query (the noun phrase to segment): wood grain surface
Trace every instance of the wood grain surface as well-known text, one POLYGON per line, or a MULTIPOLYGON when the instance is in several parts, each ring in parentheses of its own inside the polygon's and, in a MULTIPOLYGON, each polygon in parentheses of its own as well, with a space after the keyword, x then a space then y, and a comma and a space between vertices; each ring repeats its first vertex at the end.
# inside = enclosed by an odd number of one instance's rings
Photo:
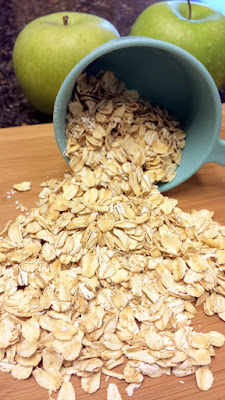
MULTIPOLYGON (((57 147, 54 137, 52 124, 25 126, 14 128, 0 129, 0 232, 9 219, 14 219, 20 212, 17 208, 18 202, 27 208, 35 207, 40 189, 39 184, 43 181, 53 177, 61 179, 68 168, 57 147), (24 180, 33 182, 30 192, 10 194, 13 184, 24 180)), ((220 349, 216 350, 216 356, 213 360, 211 369, 214 375, 214 383, 212 389, 204 393, 197 388, 194 375, 182 378, 177 378, 173 376, 165 376, 155 379, 146 377, 140 389, 135 390, 132 399, 137 400, 160 400, 164 399, 171 400, 189 399, 194 400, 225 400, 225 346, 220 349)), ((215 211, 215 220, 225 225, 225 167, 210 163, 204 166, 190 179, 178 187, 166 193, 169 197, 173 197, 179 200, 179 206, 185 211, 197 210, 205 208, 215 211)), ((16 381, 8 374, 0 373, 0 400, 48 400, 47 391, 39 387, 32 377, 25 381, 16 381)), ((209 317, 204 315, 201 306, 193 323, 194 328, 198 331, 206 332, 212 330, 218 330, 225 335, 225 323, 216 316, 209 317)), ((87 395, 80 387, 80 381, 78 377, 72 379, 76 392, 76 400, 106 400, 106 391, 108 384, 103 376, 100 390, 92 395, 87 395)), ((109 382, 117 383, 123 400, 129 399, 125 391, 127 384, 110 378, 109 382)), ((221 132, 221 137, 225 139, 225 105, 222 105, 223 121, 221 132)), ((123 368, 119 367, 116 371, 121 372, 123 368)))

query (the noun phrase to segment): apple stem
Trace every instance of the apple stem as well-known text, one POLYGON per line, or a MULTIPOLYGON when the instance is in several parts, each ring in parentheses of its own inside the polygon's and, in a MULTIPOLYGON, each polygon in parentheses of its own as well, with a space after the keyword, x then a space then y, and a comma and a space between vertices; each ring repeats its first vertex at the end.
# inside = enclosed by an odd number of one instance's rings
POLYGON ((68 25, 68 16, 63 16, 63 23, 64 25, 68 25))
POLYGON ((188 19, 191 19, 191 10, 192 12, 191 8, 191 4, 190 0, 187 0, 188 4, 189 14, 188 15, 188 19))

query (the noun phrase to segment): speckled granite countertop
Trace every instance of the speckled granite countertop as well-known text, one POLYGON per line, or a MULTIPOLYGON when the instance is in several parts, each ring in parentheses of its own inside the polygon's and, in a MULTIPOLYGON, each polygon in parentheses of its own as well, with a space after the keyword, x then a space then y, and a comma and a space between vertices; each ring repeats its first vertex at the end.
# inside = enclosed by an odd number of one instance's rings
MULTIPOLYGON (((128 35, 131 27, 138 15, 148 6, 157 1, 151 0, 69 0, 0 0, 0 103, 0 127, 16 126, 24 124, 32 124, 43 123, 52 121, 51 117, 41 114, 32 108, 26 101, 14 75, 12 63, 12 51, 15 40, 21 29, 28 23, 39 16, 60 11, 75 11, 92 13, 107 19, 116 26, 122 36, 128 35)), ((225 87, 220 92, 222 102, 225 102, 225 87)))

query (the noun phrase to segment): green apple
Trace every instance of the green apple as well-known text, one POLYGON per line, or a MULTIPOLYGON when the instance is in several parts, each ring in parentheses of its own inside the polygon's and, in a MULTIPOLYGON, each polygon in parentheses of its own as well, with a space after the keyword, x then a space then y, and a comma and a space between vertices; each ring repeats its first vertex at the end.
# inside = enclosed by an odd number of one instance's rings
POLYGON ((181 47, 196 57, 208 70, 212 76, 218 88, 222 86, 225 81, 225 17, 220 13, 211 9, 204 5, 196 3, 191 3, 191 15, 189 15, 189 7, 187 2, 179 1, 163 1, 155 4, 149 7, 142 12, 137 19, 132 28, 130 34, 140 36, 145 36, 169 42, 181 47))
POLYGON ((20 33, 15 43, 13 51, 13 63, 16 76, 28 100, 35 108, 44 113, 51 114, 53 110, 55 98, 60 87, 64 79, 73 67, 84 57, 98 46, 112 39, 119 37, 119 33, 113 25, 106 20, 96 16, 84 13, 68 12, 61 12, 40 17, 28 24, 20 33))

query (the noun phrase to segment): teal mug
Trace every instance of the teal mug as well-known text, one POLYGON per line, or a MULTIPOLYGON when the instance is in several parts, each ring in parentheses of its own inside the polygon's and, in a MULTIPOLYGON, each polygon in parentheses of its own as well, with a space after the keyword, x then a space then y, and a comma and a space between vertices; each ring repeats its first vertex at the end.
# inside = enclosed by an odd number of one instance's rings
POLYGON ((68 157, 64 156, 66 148, 66 120, 69 103, 73 97, 74 89, 77 79, 81 73, 94 74, 100 71, 112 71, 118 79, 124 82, 128 89, 137 89, 143 98, 165 108, 179 120, 181 121, 183 128, 187 135, 186 140, 186 145, 183 151, 181 163, 177 169, 177 176, 169 183, 161 183, 157 186, 161 192, 174 188, 189 178, 204 164, 208 162, 215 162, 225 166, 225 142, 220 138, 221 118, 221 103, 217 88, 211 76, 205 68, 197 59, 187 52, 176 46, 163 41, 141 37, 123 37, 106 43, 96 49, 83 59, 73 68, 64 81, 58 93, 55 103, 53 119, 55 135, 59 149, 67 162, 69 162, 68 157))

